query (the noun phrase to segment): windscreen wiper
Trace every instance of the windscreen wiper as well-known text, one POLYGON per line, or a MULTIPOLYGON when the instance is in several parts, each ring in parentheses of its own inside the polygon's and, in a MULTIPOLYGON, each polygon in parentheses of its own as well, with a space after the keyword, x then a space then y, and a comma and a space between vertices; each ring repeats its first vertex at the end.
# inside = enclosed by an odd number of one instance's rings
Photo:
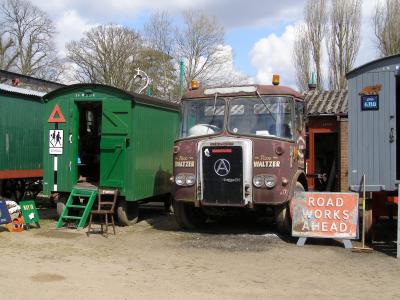
POLYGON ((212 117, 209 123, 211 125, 212 125, 212 121, 213 122, 216 110, 216 104, 218 93, 216 92, 215 94, 213 108, 213 112, 212 117))
POLYGON ((272 112, 265 102, 261 95, 259 93, 257 89, 256 93, 257 95, 260 99, 271 116, 275 122, 275 123, 277 122, 275 117, 274 116, 272 112))

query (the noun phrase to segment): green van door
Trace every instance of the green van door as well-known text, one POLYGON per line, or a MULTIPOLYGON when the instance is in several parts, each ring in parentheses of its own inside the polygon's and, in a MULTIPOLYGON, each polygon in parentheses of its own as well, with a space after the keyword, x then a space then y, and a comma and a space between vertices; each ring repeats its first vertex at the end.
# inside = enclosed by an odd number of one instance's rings
POLYGON ((129 147, 131 109, 131 101, 118 100, 114 99, 112 101, 104 100, 102 106, 102 120, 101 131, 100 154, 100 186, 105 187, 117 187, 124 191, 125 186, 124 186, 126 170, 126 155, 127 147, 129 147))

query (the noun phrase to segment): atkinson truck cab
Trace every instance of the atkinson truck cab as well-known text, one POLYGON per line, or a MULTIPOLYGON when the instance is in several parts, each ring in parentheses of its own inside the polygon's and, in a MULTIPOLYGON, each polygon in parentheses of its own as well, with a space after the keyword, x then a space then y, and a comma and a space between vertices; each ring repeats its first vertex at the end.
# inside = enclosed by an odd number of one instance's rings
POLYGON ((302 96, 291 88, 280 86, 275 81, 274 85, 258 85, 189 90, 182 98, 180 132, 174 146, 174 171, 173 182, 174 213, 179 226, 185 229, 194 229, 202 225, 208 217, 219 216, 248 210, 267 215, 272 211, 279 231, 283 233, 291 233, 291 201, 295 191, 303 191, 307 189, 304 154, 305 150, 304 103, 302 96))

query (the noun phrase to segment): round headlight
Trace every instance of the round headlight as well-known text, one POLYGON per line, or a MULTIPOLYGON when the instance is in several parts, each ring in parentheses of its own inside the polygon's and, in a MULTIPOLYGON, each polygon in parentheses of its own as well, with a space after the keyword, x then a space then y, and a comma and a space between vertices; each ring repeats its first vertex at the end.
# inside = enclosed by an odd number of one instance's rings
POLYGON ((191 186, 195 184, 196 179, 195 175, 188 175, 186 178, 186 185, 191 186))
POLYGON ((265 184, 267 187, 268 188, 273 188, 275 186, 276 182, 276 180, 274 176, 266 176, 265 179, 265 184))
POLYGON ((183 186, 185 183, 185 176, 183 175, 177 175, 175 179, 175 183, 180 186, 183 186))
POLYGON ((253 182, 254 186, 259 188, 262 187, 262 186, 264 182, 264 177, 262 176, 254 176, 253 178, 253 182))

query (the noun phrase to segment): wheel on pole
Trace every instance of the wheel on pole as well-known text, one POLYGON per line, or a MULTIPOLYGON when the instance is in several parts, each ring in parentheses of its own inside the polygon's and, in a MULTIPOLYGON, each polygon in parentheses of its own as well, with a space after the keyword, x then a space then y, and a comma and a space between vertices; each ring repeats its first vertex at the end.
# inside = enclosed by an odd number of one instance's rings
POLYGON ((117 214, 119 222, 120 225, 125 226, 130 226, 136 224, 138 220, 139 212, 139 207, 138 202, 134 201, 126 201, 125 199, 121 198, 118 202, 117 210, 117 214))
POLYGON ((195 207, 194 204, 180 201, 173 201, 174 215, 176 220, 178 224, 182 229, 193 230, 200 228, 205 224, 207 217, 200 208, 195 207))
POLYGON ((58 217, 60 217, 61 216, 63 211, 64 211, 66 205, 65 203, 61 201, 57 201, 56 204, 56 209, 58 217))
POLYGON ((372 199, 366 199, 365 218, 365 240, 368 242, 372 242, 374 237, 373 230, 374 224, 372 207, 373 207, 372 203, 372 199))
MULTIPOLYGON (((277 227, 279 233, 284 234, 291 234, 292 230, 292 226, 290 210, 290 202, 275 207, 275 220, 277 227)), ((303 186, 300 182, 296 182, 294 193, 297 192, 304 192, 305 190, 303 186)))

